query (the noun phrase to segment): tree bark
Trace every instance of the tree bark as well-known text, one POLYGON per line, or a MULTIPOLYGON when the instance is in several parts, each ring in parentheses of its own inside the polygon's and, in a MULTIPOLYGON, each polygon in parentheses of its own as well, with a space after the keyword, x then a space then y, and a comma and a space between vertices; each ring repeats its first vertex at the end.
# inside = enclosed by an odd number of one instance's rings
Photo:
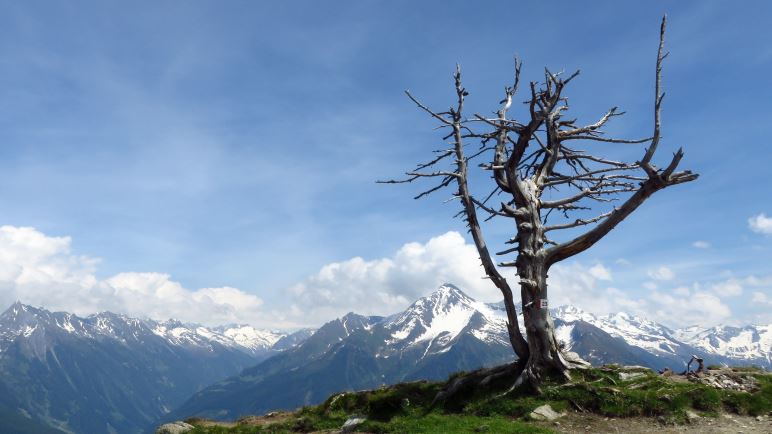
POLYGON ((564 377, 568 377, 569 365, 562 356, 559 344, 555 336, 554 325, 549 310, 547 278, 549 266, 546 260, 544 245, 544 226, 541 220, 537 186, 530 182, 525 182, 523 192, 526 205, 517 219, 519 249, 516 264, 520 281, 522 308, 528 348, 528 358, 517 384, 526 383, 538 391, 542 378, 542 374, 556 373, 564 377))
POLYGON ((568 379, 569 364, 562 355, 560 346, 555 335, 554 323, 549 310, 547 279, 547 269, 541 261, 527 261, 521 268, 521 272, 529 276, 536 284, 535 286, 528 284, 521 284, 521 294, 523 302, 523 316, 529 351, 529 357, 518 382, 525 383, 538 390, 544 374, 554 373, 568 379))

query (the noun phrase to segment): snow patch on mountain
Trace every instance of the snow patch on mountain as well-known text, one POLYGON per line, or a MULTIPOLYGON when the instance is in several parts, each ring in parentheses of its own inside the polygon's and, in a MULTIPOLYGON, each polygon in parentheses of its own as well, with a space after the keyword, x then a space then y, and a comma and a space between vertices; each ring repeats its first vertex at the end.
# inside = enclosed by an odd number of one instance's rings
POLYGON ((751 361, 756 360, 762 360, 772 365, 772 325, 764 325, 754 326, 750 325, 745 327, 718 326, 705 329, 693 326, 678 330, 675 334, 679 339, 707 352, 732 358, 751 361))
POLYGON ((272 348, 281 339, 288 334, 277 331, 265 330, 257 329, 251 326, 245 325, 241 325, 224 329, 222 333, 243 347, 256 349, 261 348, 272 348))
POLYGON ((575 325, 573 322, 570 322, 555 326, 555 336, 559 344, 562 344, 564 349, 567 351, 571 349, 573 342, 572 335, 575 325))
POLYGON ((476 301, 468 296, 452 284, 444 284, 431 294, 418 300, 403 312, 396 316, 388 319, 384 325, 386 329, 390 331, 390 337, 385 344, 406 347, 417 345, 426 345, 426 351, 439 345, 443 346, 442 351, 447 351, 450 347, 444 347, 458 337, 467 327, 475 314, 479 313, 484 319, 482 326, 474 328, 470 333, 483 342, 501 341, 501 332, 506 333, 505 321, 499 312, 487 304, 476 301))
POLYGON ((603 316, 597 316, 572 306, 561 306, 551 311, 552 315, 567 323, 583 321, 599 328, 614 337, 619 337, 623 339, 630 345, 638 347, 655 354, 674 354, 683 344, 673 337, 673 331, 666 327, 640 317, 623 313, 611 314, 603 316))
POLYGON ((0 351, 20 336, 29 337, 38 330, 44 333, 62 333, 87 338, 110 339, 125 343, 127 340, 140 341, 144 335, 155 335, 176 346, 195 347, 211 351, 212 345, 217 344, 255 355, 272 351, 275 344, 291 335, 283 332, 257 329, 247 325, 234 325, 209 328, 198 324, 183 323, 177 320, 158 321, 132 318, 122 315, 109 312, 103 312, 83 318, 64 312, 54 312, 25 305, 17 302, 0 315, 0 351))

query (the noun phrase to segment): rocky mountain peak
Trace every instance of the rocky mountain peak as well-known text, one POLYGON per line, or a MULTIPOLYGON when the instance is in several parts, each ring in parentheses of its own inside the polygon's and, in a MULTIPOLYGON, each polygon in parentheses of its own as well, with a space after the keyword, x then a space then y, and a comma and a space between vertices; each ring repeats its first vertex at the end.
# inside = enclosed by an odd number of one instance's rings
POLYGON ((417 345, 423 342, 433 342, 436 338, 448 344, 462 333, 475 315, 479 315, 478 322, 492 323, 488 325, 481 325, 480 328, 497 332, 500 328, 499 324, 502 320, 498 311, 483 303, 477 302, 454 285, 446 283, 427 296, 419 299, 401 313, 390 318, 385 327, 391 336, 387 344, 402 347, 417 345))

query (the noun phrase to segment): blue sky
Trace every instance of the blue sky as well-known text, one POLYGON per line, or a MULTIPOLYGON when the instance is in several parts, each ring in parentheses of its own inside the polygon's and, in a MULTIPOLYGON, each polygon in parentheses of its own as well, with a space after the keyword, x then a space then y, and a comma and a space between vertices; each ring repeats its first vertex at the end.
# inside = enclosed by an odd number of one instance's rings
MULTIPOLYGON (((456 62, 462 64, 472 112, 492 112, 512 74, 512 55, 522 57, 524 80, 539 79, 543 67, 583 71, 567 92, 575 115, 590 122, 614 105, 628 112, 607 129, 627 138, 646 136, 651 130, 653 75, 659 20, 664 12, 670 17, 664 78, 663 140, 658 157, 663 162, 680 145, 687 151, 682 166, 701 173, 699 181, 660 192, 593 249, 564 265, 562 286, 570 286, 572 276, 595 276, 591 286, 605 297, 625 299, 602 306, 586 302, 583 307, 602 311, 627 307, 658 317, 680 314, 673 304, 715 304, 705 311, 689 306, 688 319, 714 316, 704 322, 769 322, 772 299, 772 220, 772 177, 767 129, 771 118, 772 33, 767 25, 772 5, 762 1, 744 3, 742 8, 729 2, 516 2, 401 2, 351 1, 329 2, 0 2, 0 209, 9 231, 31 226, 43 242, 68 237, 55 253, 57 264, 74 263, 84 282, 105 282, 128 273, 160 273, 193 295, 200 288, 235 288, 256 298, 260 313, 225 318, 300 325, 301 312, 328 303, 312 321, 347 310, 376 311, 403 305, 435 284, 414 271, 374 285, 387 302, 368 306, 367 288, 351 276, 342 277, 351 287, 340 292, 349 303, 328 295, 341 281, 319 277, 327 264, 349 264, 359 256, 365 265, 390 258, 394 264, 408 242, 423 245, 451 231, 465 232, 459 220, 450 219, 458 208, 440 195, 418 202, 411 199, 422 186, 376 186, 375 179, 394 177, 428 156, 440 140, 431 121, 412 106, 402 92, 408 88, 430 105, 443 108, 452 102, 451 74, 456 62)), ((44 305, 61 279, 26 288, 16 276, 0 284, 0 300, 24 299, 44 305)), ((51 307, 85 311, 123 305, 95 300, 116 293, 117 284, 98 297, 89 291, 80 306, 50 301, 51 307)), ((488 229, 491 242, 509 237, 509 229, 500 223, 488 229)), ((586 286, 556 294, 579 304, 586 286)), ((496 300, 496 291, 479 288, 474 294, 496 300)), ((30 268, 6 256, 4 267, 30 268)), ((162 308, 146 310, 148 315, 165 315, 162 308)), ((601 148, 612 155, 634 151, 601 148)), ((129 313, 143 313, 141 303, 129 313)))

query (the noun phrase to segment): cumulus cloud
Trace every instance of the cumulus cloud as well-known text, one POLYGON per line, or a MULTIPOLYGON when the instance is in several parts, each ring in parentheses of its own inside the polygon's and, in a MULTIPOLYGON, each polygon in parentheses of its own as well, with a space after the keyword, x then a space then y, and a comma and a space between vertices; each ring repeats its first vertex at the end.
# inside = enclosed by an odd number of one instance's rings
POLYGON ((554 305, 569 304, 596 314, 605 314, 626 311, 632 313, 642 312, 645 301, 636 297, 632 293, 613 287, 606 286, 606 282, 610 280, 611 272, 600 264, 588 268, 579 262, 573 262, 568 264, 557 264, 550 270, 548 283, 550 297, 554 305), (598 272, 600 268, 605 269, 608 273, 598 272))
POLYGON ((567 264, 558 264, 551 270, 549 278, 550 297, 554 304, 570 304, 596 314, 605 314, 623 312, 636 315, 674 327, 693 325, 710 326, 723 322, 731 318, 731 308, 722 301, 722 297, 738 295, 737 281, 729 280, 712 285, 709 289, 702 289, 696 283, 692 289, 684 286, 659 289, 667 283, 662 277, 674 278, 672 271, 663 266, 651 273, 660 277, 661 284, 649 281, 641 284, 647 291, 641 292, 632 287, 626 285, 622 287, 609 286, 602 273, 598 273, 594 266, 588 268, 577 262, 567 264))
MULTIPOLYGON (((501 294, 485 276, 476 251, 458 232, 449 232, 422 243, 407 243, 389 257, 368 260, 358 257, 325 265, 317 272, 287 289, 285 299, 269 310, 256 295, 231 287, 189 289, 166 274, 153 272, 125 272, 103 279, 96 278, 98 259, 71 253, 71 238, 48 236, 32 228, 1 226, 0 231, 0 305, 9 305, 15 300, 56 310, 64 310, 83 315, 105 310, 160 319, 173 317, 186 321, 213 324, 244 322, 263 327, 315 326, 351 311, 363 314, 392 314, 403 309, 416 299, 429 293, 445 282, 455 283, 471 296, 482 301, 500 301, 501 294)), ((696 324, 711 325, 729 318, 730 310, 721 298, 743 294, 743 287, 762 289, 753 293, 753 301, 759 304, 769 303, 769 298, 763 291, 772 285, 772 278, 747 277, 742 279, 734 278, 704 286, 665 288, 663 283, 674 276, 666 266, 649 272, 662 283, 644 282, 645 292, 620 284, 611 287, 612 269, 599 262, 589 266, 575 261, 558 264, 551 269, 548 282, 550 299, 553 305, 570 304, 597 314, 624 312, 643 316, 673 326, 696 324)), ((516 282, 515 270, 505 269, 504 274, 510 282, 516 282)))
POLYGON ((649 270, 648 275, 653 279, 661 281, 667 281, 672 280, 675 276, 674 272, 669 268, 665 266, 662 266, 656 269, 649 270))
POLYGON ((260 309, 262 301, 259 297, 231 287, 209 288, 191 290, 172 280, 169 275, 158 273, 121 273, 103 280, 97 279, 95 273, 99 261, 91 257, 74 255, 71 251, 71 239, 67 237, 50 237, 30 227, 1 226, 0 231, 0 305, 7 306, 17 300, 33 305, 55 310, 62 310, 84 315, 106 310, 134 316, 145 316, 158 319, 177 318, 186 321, 214 324, 248 321, 258 324, 264 322, 264 316, 260 309))
POLYGON ((683 294, 664 292, 655 292, 649 297, 647 306, 648 318, 673 326, 682 326, 693 325, 708 326, 723 322, 731 317, 731 309, 718 297, 710 293, 699 291, 693 291, 688 296, 683 294))
POLYGON ((692 243, 692 245, 693 247, 701 249, 707 249, 711 247, 711 245, 709 242, 701 240, 699 240, 692 243))
POLYGON ((390 314, 403 309, 416 299, 429 293, 443 283, 450 282, 460 287, 472 297, 484 301, 498 301, 502 296, 489 280, 483 279, 485 274, 474 246, 466 242, 460 233, 452 231, 430 239, 425 243, 406 243, 391 257, 369 260, 358 257, 325 265, 316 273, 288 289, 293 296, 292 312, 302 313, 308 320, 324 321, 353 310, 362 314, 390 314))
POLYGON ((754 232, 762 234, 768 235, 772 234, 772 218, 767 217, 765 213, 761 213, 748 219, 748 224, 750 229, 754 232))
POLYGON ((589 269, 588 272, 594 277, 599 280, 612 281, 611 271, 607 268, 602 265, 603 264, 598 263, 589 269))
MULTIPOLYGON (((298 321, 304 318, 311 323, 318 323, 351 311, 366 314, 390 314, 400 311, 416 298, 426 295, 444 282, 453 282, 475 298, 485 301, 498 301, 502 296, 490 282, 481 278, 484 274, 474 246, 467 243, 458 232, 449 232, 424 243, 407 243, 391 257, 371 260, 355 258, 326 265, 315 274, 289 289, 294 299, 288 316, 298 321)), ((555 306, 569 304, 599 315, 622 312, 638 315, 676 327, 696 324, 710 326, 726 320, 731 316, 731 309, 722 301, 722 297, 734 295, 741 291, 731 279, 702 290, 698 284, 693 287, 665 288, 667 281, 674 279, 674 272, 665 266, 649 272, 662 283, 644 282, 645 292, 630 286, 611 286, 613 270, 601 263, 588 266, 577 261, 553 265, 548 280, 550 301, 555 306)), ((515 277, 513 270, 503 270, 507 279, 514 283, 515 277)))

